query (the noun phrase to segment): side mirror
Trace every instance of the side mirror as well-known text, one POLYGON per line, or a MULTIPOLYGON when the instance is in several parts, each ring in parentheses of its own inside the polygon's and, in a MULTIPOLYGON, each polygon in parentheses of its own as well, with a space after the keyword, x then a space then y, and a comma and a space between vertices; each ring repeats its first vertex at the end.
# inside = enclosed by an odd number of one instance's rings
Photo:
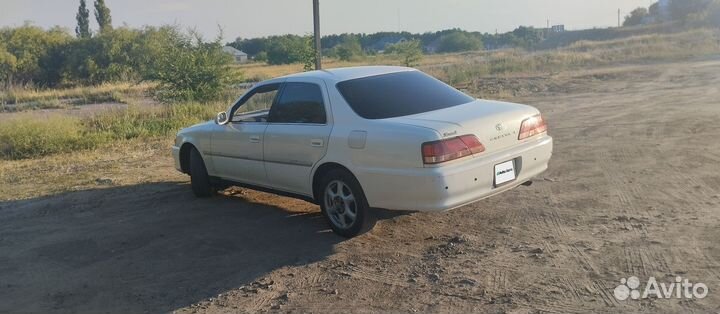
POLYGON ((221 112, 217 114, 215 121, 217 124, 222 125, 226 124, 228 121, 228 117, 226 112, 221 112))

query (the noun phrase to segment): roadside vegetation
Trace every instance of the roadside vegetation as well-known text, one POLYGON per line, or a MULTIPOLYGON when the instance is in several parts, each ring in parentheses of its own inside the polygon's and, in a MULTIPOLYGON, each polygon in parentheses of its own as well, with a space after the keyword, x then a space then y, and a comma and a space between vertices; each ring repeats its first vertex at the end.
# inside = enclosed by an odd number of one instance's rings
POLYGON ((0 29, 0 89, 8 91, 3 93, 0 103, 18 103, 18 90, 27 89, 70 88, 132 82, 157 82, 156 96, 161 100, 190 101, 201 99, 217 99, 224 87, 239 80, 240 73, 229 69, 233 58, 222 51, 221 36, 209 42, 193 31, 181 31, 178 26, 146 27, 139 29, 125 27, 113 28, 110 10, 102 0, 95 0, 94 7, 99 29, 93 32, 89 27, 89 12, 86 3, 81 0, 76 17, 78 24, 73 37, 70 31, 59 27, 44 29, 27 23, 19 27, 0 29))
MULTIPOLYGON (((51 154, 98 147, 112 143, 137 139, 170 138, 178 130, 186 126, 213 118, 218 111, 224 110, 231 101, 241 94, 242 90, 226 90, 221 100, 209 102, 181 102, 170 105, 146 106, 136 103, 139 98, 128 96, 125 92, 137 93, 144 88, 153 89, 149 84, 142 87, 131 85, 109 85, 89 95, 116 94, 119 100, 129 104, 128 108, 107 110, 88 117, 73 117, 58 115, 38 115, 28 112, 0 122, 0 159, 19 159, 40 157, 51 154)), ((483 83, 484 79, 497 76, 528 75, 616 64, 639 62, 668 61, 720 54, 720 31, 712 29, 698 29, 682 33, 649 35, 604 42, 579 42, 561 50, 530 53, 520 50, 511 50, 427 56, 418 62, 417 67, 457 87, 483 83)), ((302 64, 256 67, 251 65, 243 67, 243 71, 266 77, 287 74, 301 70, 302 64)), ((68 98, 89 92, 85 89, 78 88, 58 92, 50 97, 68 98)), ((379 57, 373 61, 379 64, 401 64, 405 61, 389 57, 379 57)), ((333 61, 329 67, 368 64, 361 61, 333 61)), ((45 92, 37 92, 17 95, 26 99, 36 99, 46 96, 45 92)))
POLYGON ((668 61, 720 54, 720 32, 716 29, 697 29, 680 33, 646 35, 617 40, 596 42, 588 41, 580 41, 562 49, 529 53, 517 49, 473 55, 465 55, 459 62, 431 67, 428 72, 455 86, 483 79, 483 77, 523 73, 527 74, 550 73, 587 67, 594 67, 615 64, 638 62, 649 62, 668 61))
POLYGON ((20 114, 0 122, 0 159, 18 159, 35 158, 53 154, 100 147, 104 145, 138 139, 145 140, 156 138, 169 138, 181 128, 213 118, 217 112, 226 109, 226 102, 215 103, 188 103, 150 108, 132 104, 126 109, 110 110, 85 118, 60 114, 40 115, 30 112, 20 114))
MULTIPOLYGON (((73 37, 70 31, 59 28, 44 29, 28 24, 18 27, 0 29, 0 159, 27 159, 74 151, 106 147, 119 142, 158 140, 168 139, 183 127, 212 118, 242 93, 239 81, 252 82, 306 70, 313 66, 311 37, 290 35, 251 39, 239 39, 230 44, 251 54, 255 60, 247 64, 234 64, 231 56, 222 52, 220 38, 208 41, 192 31, 182 31, 176 26, 135 28, 113 28, 110 10, 103 1, 94 1, 92 6, 81 0, 76 17, 78 24, 73 37), (71 113, 83 104, 123 104, 83 115, 71 113), (90 8, 94 9, 99 29, 89 30, 90 8)), ((489 80, 516 75, 543 75, 560 71, 627 63, 669 61, 720 54, 720 4, 719 0, 694 0, 683 2, 676 0, 671 8, 668 27, 680 27, 676 30, 601 41, 575 40, 557 49, 534 50, 549 31, 523 27, 508 33, 492 35, 468 32, 456 29, 424 34, 392 33, 331 35, 323 38, 326 68, 366 65, 403 65, 416 67, 477 96, 485 96, 482 85, 489 80)), ((659 9, 655 6, 628 15, 628 23, 659 23, 659 9)), ((493 97, 513 94, 512 87, 500 87, 493 97)), ((653 30, 653 26, 644 25, 640 30, 653 30)), ((556 39, 554 35, 544 41, 556 39)))
POLYGON ((31 88, 15 87, 4 90, 0 90, 0 113, 5 112, 24 111, 32 109, 52 109, 67 108, 74 105, 94 104, 108 102, 123 102, 123 99, 129 97, 142 97, 148 95, 148 91, 153 90, 157 84, 146 82, 142 83, 122 82, 115 83, 108 83, 92 86, 81 86, 65 88, 55 88, 51 89, 43 88, 31 88))

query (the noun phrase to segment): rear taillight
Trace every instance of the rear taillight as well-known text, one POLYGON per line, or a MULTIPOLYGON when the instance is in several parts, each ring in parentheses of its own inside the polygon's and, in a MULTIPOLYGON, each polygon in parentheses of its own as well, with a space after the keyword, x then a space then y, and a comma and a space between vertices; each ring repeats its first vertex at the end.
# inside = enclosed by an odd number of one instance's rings
POLYGON ((436 164, 445 162, 484 152, 485 148, 475 135, 465 135, 459 137, 424 143, 422 146, 422 152, 423 162, 426 164, 436 164))
POLYGON ((524 120, 521 125, 520 132, 518 140, 522 140, 545 132, 547 131, 547 125, 543 117, 539 114, 524 120))

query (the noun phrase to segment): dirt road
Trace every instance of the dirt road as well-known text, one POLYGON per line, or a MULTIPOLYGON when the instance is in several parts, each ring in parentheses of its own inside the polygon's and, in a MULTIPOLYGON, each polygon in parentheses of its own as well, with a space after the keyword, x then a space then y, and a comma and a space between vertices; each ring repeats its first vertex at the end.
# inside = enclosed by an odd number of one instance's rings
POLYGON ((127 168, 124 173, 145 182, 0 203, 0 312, 196 312, 277 311, 312 312, 459 312, 476 311, 496 313, 575 312, 720 312, 720 62, 716 60, 616 67, 557 74, 551 76, 511 78, 518 82, 541 82, 542 86, 511 100, 535 105, 545 113, 556 142, 550 170, 532 184, 445 214, 381 213, 384 217, 371 233, 346 241, 329 232, 315 205, 249 190, 201 201, 192 197, 185 177, 174 173, 168 155, 159 155, 153 168, 127 168), (669 299, 617 300, 612 293, 622 279, 637 275, 643 284, 652 276, 660 283, 673 283, 678 276, 710 288, 705 299, 669 299))

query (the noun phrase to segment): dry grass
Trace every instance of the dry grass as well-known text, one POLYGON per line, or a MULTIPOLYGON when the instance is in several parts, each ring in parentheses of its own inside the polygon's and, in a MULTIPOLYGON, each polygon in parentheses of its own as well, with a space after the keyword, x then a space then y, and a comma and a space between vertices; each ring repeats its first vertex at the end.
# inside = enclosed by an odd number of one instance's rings
POLYGON ((107 102, 112 101, 117 102, 121 102, 124 97, 134 96, 136 97, 144 95, 155 84, 147 83, 136 84, 127 82, 122 82, 118 83, 111 83, 94 86, 86 86, 61 89, 44 89, 15 87, 8 90, 0 91, 0 111, 19 111, 38 108, 41 109, 64 108, 70 105, 76 105, 107 102))
MULTIPOLYGON (((679 33, 644 35, 615 40, 593 42, 585 41, 577 42, 565 48, 531 53, 517 49, 494 51, 484 51, 450 54, 425 55, 416 68, 418 68, 453 85, 460 85, 481 77, 491 75, 550 73, 583 67, 600 66, 626 62, 667 61, 720 53, 720 31, 713 29, 696 29, 679 33)), ((256 63, 237 66, 242 70, 249 81, 257 81, 303 71, 301 64, 278 65, 268 65, 256 63)), ((401 60, 390 55, 374 55, 352 61, 341 61, 329 58, 324 60, 324 69, 368 65, 402 65, 401 60)))
POLYGON ((28 114, 22 114, 0 124, 0 157, 7 159, 21 159, 92 148, 96 146, 104 140, 100 134, 90 134, 85 131, 79 119, 71 116, 57 115, 38 117, 28 114))
POLYGON ((184 180, 184 176, 173 170, 169 149, 172 144, 172 139, 166 138, 139 139, 116 141, 108 143, 100 148, 57 154, 34 159, 12 160, 7 160, 0 162, 0 200, 23 199, 45 195, 50 195, 67 191, 84 190, 155 181, 175 181, 184 180), (148 169, 142 172, 142 178, 138 176, 139 171, 128 171, 128 169, 148 169))
MULTIPOLYGON (((261 63, 251 63, 237 66, 243 73, 245 78, 249 81, 259 81, 275 77, 287 75, 303 71, 303 64, 269 65, 261 63)), ((352 61, 342 61, 330 58, 323 58, 323 67, 327 69, 345 67, 376 65, 394 65, 398 66, 402 65, 402 60, 391 55, 371 55, 352 61)), ((465 58, 469 53, 458 53, 456 54, 448 54, 426 55, 420 61, 419 67, 424 68, 455 63, 465 58)), ((483 52, 474 52, 469 54, 476 56, 486 54, 483 52)))
POLYGON ((646 35, 617 40, 597 42, 578 42, 566 48, 555 50, 530 53, 520 50, 509 50, 465 55, 463 59, 457 62, 440 66, 420 66, 420 68, 452 85, 463 85, 490 76, 497 76, 523 74, 553 73, 573 69, 630 63, 680 60, 696 57, 720 54, 720 31, 713 29, 697 29, 681 33, 646 35))
POLYGON ((24 113, 7 120, 0 124, 0 159, 16 159, 37 158, 53 154, 102 147, 115 141, 139 138, 146 139, 171 136, 184 127, 214 118, 215 113, 225 108, 225 103, 213 103, 207 104, 188 103, 155 107, 131 105, 126 109, 117 109, 82 118, 58 114, 46 116, 24 113))

